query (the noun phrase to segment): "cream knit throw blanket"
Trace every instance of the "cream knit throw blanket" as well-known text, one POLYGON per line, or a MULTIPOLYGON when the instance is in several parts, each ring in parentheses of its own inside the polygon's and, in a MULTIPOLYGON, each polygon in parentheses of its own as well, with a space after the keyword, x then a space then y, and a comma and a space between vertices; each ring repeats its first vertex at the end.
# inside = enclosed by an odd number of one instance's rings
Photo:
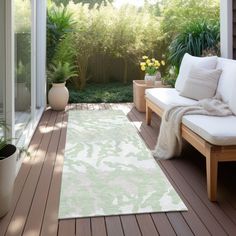
POLYGON ((182 146, 181 127, 182 117, 185 115, 196 115, 219 116, 226 116, 233 115, 227 104, 223 103, 220 96, 216 95, 215 97, 209 99, 205 99, 201 100, 194 105, 189 106, 183 105, 172 106, 164 112, 162 119, 159 136, 157 142, 155 149, 153 152, 154 157, 158 159, 169 159, 175 156, 179 156, 181 154, 182 146))

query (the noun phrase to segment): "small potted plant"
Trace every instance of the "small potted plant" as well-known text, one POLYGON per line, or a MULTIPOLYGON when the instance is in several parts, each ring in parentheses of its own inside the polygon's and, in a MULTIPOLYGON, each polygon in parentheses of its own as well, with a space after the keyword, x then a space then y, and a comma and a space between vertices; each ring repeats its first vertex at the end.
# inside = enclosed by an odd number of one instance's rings
POLYGON ((7 127, 6 126, 5 122, 1 121, 0 122, 0 130, 1 134, 0 139, 0 218, 4 216, 8 211, 10 207, 13 191, 14 184, 16 173, 16 171, 17 149, 15 145, 9 144, 7 143, 11 140, 5 138, 5 136, 1 133, 3 133, 3 129, 7 127))
POLYGON ((146 84, 150 84, 148 85, 154 84, 155 81, 161 79, 161 75, 159 71, 159 69, 160 67, 165 65, 165 61, 163 60, 160 62, 154 58, 150 59, 149 58, 148 56, 143 56, 142 59, 141 63, 140 61, 140 66, 141 70, 145 72, 145 80, 146 84))
POLYGON ((52 64, 49 66, 48 77, 49 80, 52 84, 52 86, 50 90, 49 89, 48 98, 49 104, 53 110, 64 110, 66 106, 68 103, 69 98, 69 94, 68 90, 65 85, 67 80, 72 77, 78 76, 75 72, 75 67, 66 62, 66 63, 59 62, 56 64, 52 64))

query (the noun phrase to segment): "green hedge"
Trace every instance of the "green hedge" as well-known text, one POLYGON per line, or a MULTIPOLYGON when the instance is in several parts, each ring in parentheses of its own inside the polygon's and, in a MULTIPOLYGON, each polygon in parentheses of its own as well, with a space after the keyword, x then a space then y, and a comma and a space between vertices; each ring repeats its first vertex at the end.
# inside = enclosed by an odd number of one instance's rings
POLYGON ((122 83, 115 83, 97 84, 91 83, 93 84, 87 84, 86 88, 84 90, 80 91, 77 90, 69 86, 69 92, 70 96, 69 101, 71 103, 102 103, 100 102, 109 103, 130 102, 134 101, 133 100, 133 91, 132 84, 123 85, 122 83))

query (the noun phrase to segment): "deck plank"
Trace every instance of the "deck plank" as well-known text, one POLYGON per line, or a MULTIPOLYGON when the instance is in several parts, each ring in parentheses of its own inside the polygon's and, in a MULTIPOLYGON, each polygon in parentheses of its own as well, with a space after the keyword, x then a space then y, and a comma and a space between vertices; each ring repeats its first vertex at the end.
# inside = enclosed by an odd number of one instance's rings
POLYGON ((124 232, 125 235, 128 236, 141 236, 141 233, 135 216, 133 215, 124 215, 126 216, 121 216, 121 220, 124 232))
POLYGON ((92 218, 91 219, 91 223, 92 235, 95 236, 105 236, 107 235, 106 230, 105 217, 94 217, 92 218))
POLYGON ((176 235, 176 234, 168 219, 168 216, 167 218, 166 213, 154 213, 156 214, 151 214, 152 217, 155 225, 159 232, 160 236, 166 236, 164 235, 172 236, 176 235))
POLYGON ((123 230, 122 227, 121 221, 119 216, 112 216, 110 217, 105 217, 106 226, 107 230, 107 235, 110 236, 124 236, 123 230))
POLYGON ((58 147, 58 151, 56 160, 53 174, 50 188, 48 196, 47 203, 41 230, 41 235, 54 236, 57 234, 58 226, 58 220, 59 202, 60 196, 61 182, 63 166, 64 157, 64 153, 66 138, 66 131, 67 131, 66 127, 68 120, 68 113, 65 113, 64 116, 60 142, 58 147))
POLYGON ((92 235, 91 228, 91 219, 89 218, 84 218, 82 219, 77 219, 76 222, 76 236, 90 236, 92 235))
MULTIPOLYGON (((186 236, 190 236, 194 235, 192 231, 186 223, 186 222, 182 216, 177 213, 170 213, 169 212, 168 217, 177 235, 186 236)), ((195 234, 198 235, 205 235, 203 234, 195 234)))
POLYGON ((67 220, 60 220, 59 223, 58 230, 58 234, 56 235, 61 236, 75 236, 75 230, 76 232, 75 225, 75 219, 71 219, 67 220))
POLYGON ((139 226, 143 236, 158 236, 159 234, 157 230, 150 214, 138 214, 140 215, 136 215, 136 216, 138 223, 139 226))

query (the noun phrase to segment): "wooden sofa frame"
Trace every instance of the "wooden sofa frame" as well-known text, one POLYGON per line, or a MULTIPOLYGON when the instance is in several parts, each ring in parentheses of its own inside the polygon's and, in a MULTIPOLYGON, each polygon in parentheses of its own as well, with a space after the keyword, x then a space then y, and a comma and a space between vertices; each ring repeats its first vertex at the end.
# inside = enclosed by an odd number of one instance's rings
MULTIPOLYGON (((236 161, 236 146, 218 146, 211 144, 195 133, 182 123, 181 129, 182 137, 200 152, 206 159, 206 167, 207 185, 207 189, 208 197, 210 201, 217 201, 217 186, 218 166, 218 162, 236 161)), ((161 108, 146 97, 146 121, 147 125, 151 125, 152 112, 155 112, 158 116, 162 117, 164 111, 161 108)))

